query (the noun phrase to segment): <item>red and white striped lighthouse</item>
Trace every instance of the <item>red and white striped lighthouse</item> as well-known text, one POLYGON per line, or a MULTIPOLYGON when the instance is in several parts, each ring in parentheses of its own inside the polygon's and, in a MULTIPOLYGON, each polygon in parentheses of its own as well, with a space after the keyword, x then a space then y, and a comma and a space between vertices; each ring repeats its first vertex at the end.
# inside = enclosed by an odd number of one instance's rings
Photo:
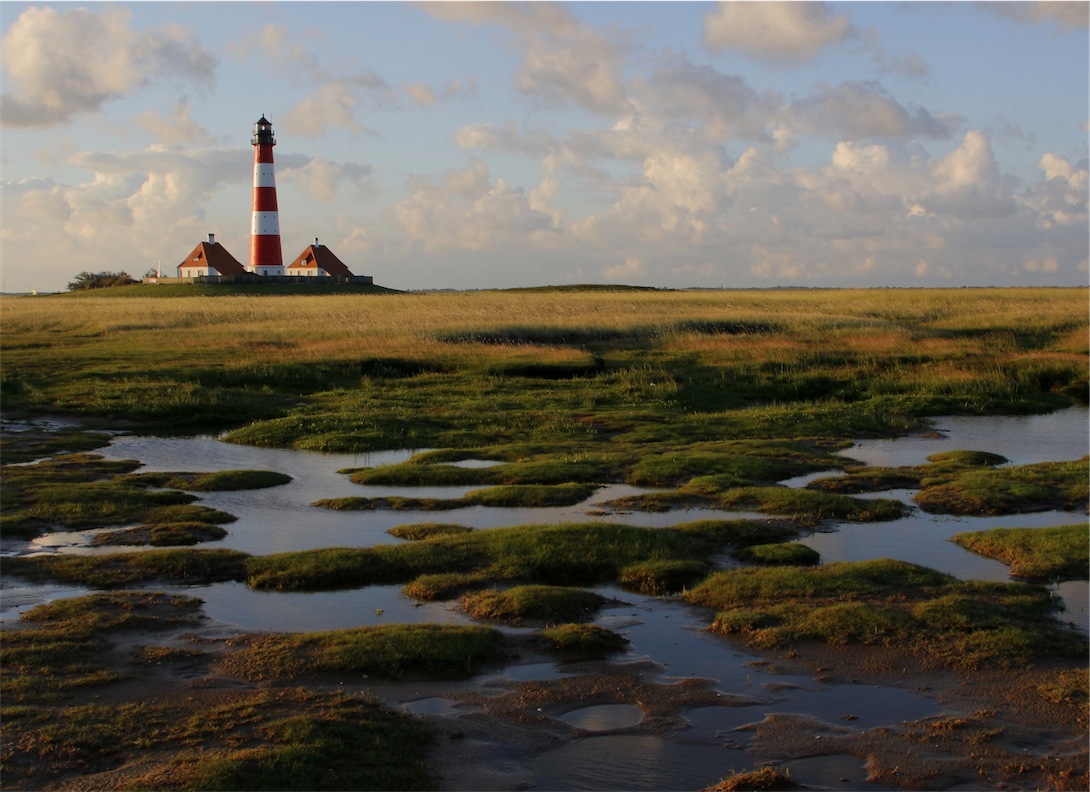
POLYGON ((276 144, 271 123, 263 116, 254 125, 252 143, 254 147, 253 202, 251 233, 251 254, 247 271, 261 275, 284 276, 275 182, 273 148, 276 144))

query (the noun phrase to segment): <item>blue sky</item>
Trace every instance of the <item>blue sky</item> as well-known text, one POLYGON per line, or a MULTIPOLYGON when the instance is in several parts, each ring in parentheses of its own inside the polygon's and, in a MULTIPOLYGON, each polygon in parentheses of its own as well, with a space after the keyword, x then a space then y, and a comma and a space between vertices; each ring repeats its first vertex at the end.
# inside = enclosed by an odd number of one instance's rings
POLYGON ((1088 278, 1088 3, 544 3, 171 2, 2 4, 0 273, 3 291, 60 290, 80 271, 171 271, 209 231, 241 261, 248 255, 254 121, 264 113, 274 124, 281 237, 287 261, 318 236, 355 272, 397 289, 504 287, 570 283, 619 283, 663 287, 1086 285, 1088 278))

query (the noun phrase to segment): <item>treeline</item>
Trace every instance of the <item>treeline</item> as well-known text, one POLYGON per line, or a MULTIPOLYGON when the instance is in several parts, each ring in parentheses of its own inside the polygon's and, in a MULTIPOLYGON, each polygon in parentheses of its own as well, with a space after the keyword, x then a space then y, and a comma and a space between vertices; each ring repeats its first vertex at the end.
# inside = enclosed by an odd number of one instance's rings
POLYGON ((106 272, 92 273, 84 271, 79 273, 67 286, 68 291, 74 291, 107 288, 133 284, 139 282, 127 273, 123 272, 106 272))

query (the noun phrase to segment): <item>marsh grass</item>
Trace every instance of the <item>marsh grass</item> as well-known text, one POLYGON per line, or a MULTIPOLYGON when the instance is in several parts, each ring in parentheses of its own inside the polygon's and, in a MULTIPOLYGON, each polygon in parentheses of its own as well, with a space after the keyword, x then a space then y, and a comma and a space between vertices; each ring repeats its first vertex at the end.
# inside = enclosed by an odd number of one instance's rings
POLYGON ((462 610, 474 619, 504 622, 516 626, 528 622, 542 622, 552 624, 560 622, 587 622, 607 600, 598 594, 568 587, 540 585, 524 585, 502 590, 487 590, 464 595, 462 599, 462 610))
POLYGON ((178 761, 188 779, 187 788, 209 790, 319 790, 368 789, 433 790, 437 782, 425 765, 424 756, 434 737, 422 723, 361 698, 330 694, 320 697, 302 694, 306 701, 297 702, 295 713, 265 720, 261 727, 261 744, 237 749, 224 755, 206 759, 192 754, 180 756, 178 761))
POLYGON ((87 586, 99 589, 116 589, 159 582, 183 584, 201 584, 245 579, 247 554, 227 549, 163 549, 138 552, 105 554, 92 556, 72 555, 28 556, 5 559, 5 573, 15 575, 33 581, 49 581, 87 586))
POLYGON ((152 592, 117 592, 59 600, 32 608, 20 616, 20 629, 5 629, 0 654, 0 673, 3 679, 5 709, 12 703, 56 700, 75 688, 104 684, 121 678, 122 674, 109 668, 103 661, 108 644, 107 634, 121 630, 169 629, 198 623, 201 601, 196 598, 152 592))
POLYGON ((397 679, 411 673, 439 677, 469 676, 483 665, 501 660, 505 650, 502 634, 493 629, 480 626, 423 624, 397 624, 314 633, 241 636, 230 641, 235 649, 220 662, 225 671, 252 680, 263 680, 296 677, 304 674, 325 673, 367 674, 397 679))
POLYGON ((629 643, 628 639, 612 631, 597 625, 581 623, 563 624, 541 630, 537 637, 537 645, 547 651, 559 653, 567 659, 597 659, 623 651, 629 643))
POLYGON ((486 581, 559 585, 588 585, 619 581, 623 570, 639 570, 638 576, 669 587, 707 565, 711 557, 725 548, 792 538, 798 534, 795 527, 757 522, 705 520, 666 528, 648 528, 606 523, 573 523, 553 525, 530 525, 440 535, 415 541, 364 548, 326 548, 260 556, 224 549, 195 549, 181 548, 85 556, 67 555, 15 557, 5 560, 5 573, 37 582, 49 581, 109 589, 166 581, 178 584, 201 584, 229 580, 244 581, 252 588, 288 591, 332 590, 377 585, 414 583, 419 599, 440 598, 458 588, 478 588, 486 581))
POLYGON ((806 489, 838 494, 883 491, 893 488, 919 489, 912 499, 926 512, 965 515, 1003 515, 1049 510, 1086 511, 1090 502, 1090 458, 1072 461, 1001 467, 1007 460, 1000 455, 976 451, 958 450, 932 455, 926 465, 896 468, 872 468, 848 467, 842 476, 815 480, 808 483, 806 489))
POLYGON ((197 492, 228 491, 236 491, 268 488, 282 485, 288 483, 292 480, 291 476, 273 471, 249 470, 236 470, 204 473, 170 472, 151 472, 131 474, 124 479, 133 484, 197 492))
POLYGON ((1008 564, 1012 575, 1033 580, 1086 579, 1090 573, 1090 531, 1084 523, 1052 528, 997 528, 981 531, 956 534, 950 541, 973 552, 1008 564))
POLYGON ((436 523, 422 523, 420 524, 400 525, 391 528, 386 532, 395 537, 413 541, 441 536, 472 532, 473 528, 456 524, 436 523))
POLYGON ((663 559, 638 562, 624 567, 620 570, 619 581, 625 588, 647 595, 662 596, 673 594, 704 578, 711 569, 710 562, 695 560, 663 559))
POLYGON ((688 601, 719 610, 712 630, 741 636, 751 645, 763 648, 783 648, 799 642, 815 641, 837 646, 852 644, 899 645, 939 664, 970 668, 986 665, 1016 665, 1032 658, 1056 655, 1072 657, 1085 656, 1086 638, 1064 631, 1049 617, 1055 605, 1047 590, 1029 585, 964 581, 906 562, 879 560, 866 562, 833 564, 815 568, 793 567, 749 568, 719 572, 685 595, 688 601))
POLYGON ((0 520, 0 530, 7 536, 32 537, 57 528, 81 530, 142 522, 146 533, 158 533, 163 541, 169 531, 165 524, 203 523, 209 526, 207 535, 218 533, 212 526, 235 521, 235 516, 207 507, 193 504, 196 496, 175 490, 148 490, 153 481, 131 472, 141 464, 130 460, 106 460, 97 455, 76 454, 54 457, 33 465, 4 465, 1 488, 4 512, 0 520))
POLYGON ((225 528, 204 522, 177 522, 153 523, 133 528, 103 531, 95 535, 91 541, 91 546, 113 546, 117 545, 138 546, 171 547, 193 545, 222 539, 228 534, 225 528))
POLYGON ((21 773, 45 785, 47 781, 40 769, 47 765, 52 772, 81 782, 88 773, 119 769, 130 770, 117 782, 127 788, 245 790, 435 789, 437 781, 425 765, 425 752, 435 738, 421 721, 385 708, 365 697, 317 692, 298 687, 285 687, 272 691, 230 691, 220 694, 216 705, 196 705, 195 712, 161 700, 108 704, 59 705, 50 707, 5 708, 5 782, 10 786, 21 773), (129 757, 140 757, 138 766, 126 767, 129 757))
POLYGON ((914 500, 924 511, 964 515, 994 515, 1026 513, 1054 509, 1068 511, 1087 511, 1090 498, 1090 457, 1078 461, 1042 463, 997 469, 964 469, 954 474, 922 479, 923 489, 914 496, 914 500))
POLYGON ((421 498, 397 496, 369 497, 354 496, 332 499, 323 499, 313 502, 314 506, 338 510, 377 510, 438 511, 459 509, 471 506, 538 508, 575 505, 589 498, 598 488, 595 484, 564 483, 551 485, 506 485, 471 491, 459 498, 421 498))
POLYGON ((751 510, 783 517, 790 517, 812 524, 818 521, 832 519, 855 522, 887 521, 902 517, 906 509, 899 500, 875 498, 862 499, 843 494, 777 486, 756 487, 750 486, 735 486, 735 480, 728 476, 700 476, 673 491, 632 495, 606 501, 601 505, 605 508, 622 511, 631 510, 662 512, 680 508, 699 507, 741 511, 751 510))
POLYGON ((740 548, 734 552, 735 557, 743 561, 755 564, 769 566, 773 565, 782 566, 813 566, 820 563, 820 554, 807 546, 795 543, 787 544, 766 544, 756 545, 740 548))
POLYGON ((804 788, 792 780, 789 773, 770 766, 765 766, 755 770, 733 773, 714 786, 709 788, 706 792, 734 792, 744 790, 751 792, 771 792, 785 790, 796 790, 804 788))
MULTIPOLYGON (((6 408, 61 411, 194 430, 250 424, 233 436, 239 442, 359 451, 402 447, 488 446, 499 436, 546 437, 563 424, 576 439, 575 411, 602 413, 652 405, 687 430, 730 436, 734 422, 721 412, 809 403, 825 405, 835 424, 856 423, 866 414, 877 431, 889 432, 897 422, 923 415, 1054 409, 1087 390, 1085 289, 1047 289, 695 292, 571 290, 366 296, 354 294, 176 296, 139 288, 125 294, 61 295, 35 299, 3 297, 0 327, 6 341, 2 390, 6 408), (508 402, 536 420, 508 425, 490 405, 508 402), (314 408, 335 421, 313 423, 314 408)), ((790 425, 764 424, 752 436, 789 436, 790 425)))

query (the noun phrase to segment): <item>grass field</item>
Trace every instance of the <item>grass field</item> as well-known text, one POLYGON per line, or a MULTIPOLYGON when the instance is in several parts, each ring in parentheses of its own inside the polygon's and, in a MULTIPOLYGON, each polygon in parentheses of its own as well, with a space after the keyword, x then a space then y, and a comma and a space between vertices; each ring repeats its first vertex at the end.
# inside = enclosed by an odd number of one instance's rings
POLYGON ((1047 410, 1087 396, 1087 293, 1085 289, 821 290, 678 292, 644 290, 534 290, 422 294, 253 294, 170 291, 136 285, 92 294, 0 298, 3 356, 2 393, 6 412, 16 409, 138 421, 171 431, 194 432, 245 426, 234 438, 242 442, 348 451, 401 447, 464 447, 541 441, 584 444, 590 435, 661 441, 719 437, 826 435, 838 430, 889 432, 919 415, 1047 410), (660 430, 664 415, 673 421, 668 433, 660 430))

